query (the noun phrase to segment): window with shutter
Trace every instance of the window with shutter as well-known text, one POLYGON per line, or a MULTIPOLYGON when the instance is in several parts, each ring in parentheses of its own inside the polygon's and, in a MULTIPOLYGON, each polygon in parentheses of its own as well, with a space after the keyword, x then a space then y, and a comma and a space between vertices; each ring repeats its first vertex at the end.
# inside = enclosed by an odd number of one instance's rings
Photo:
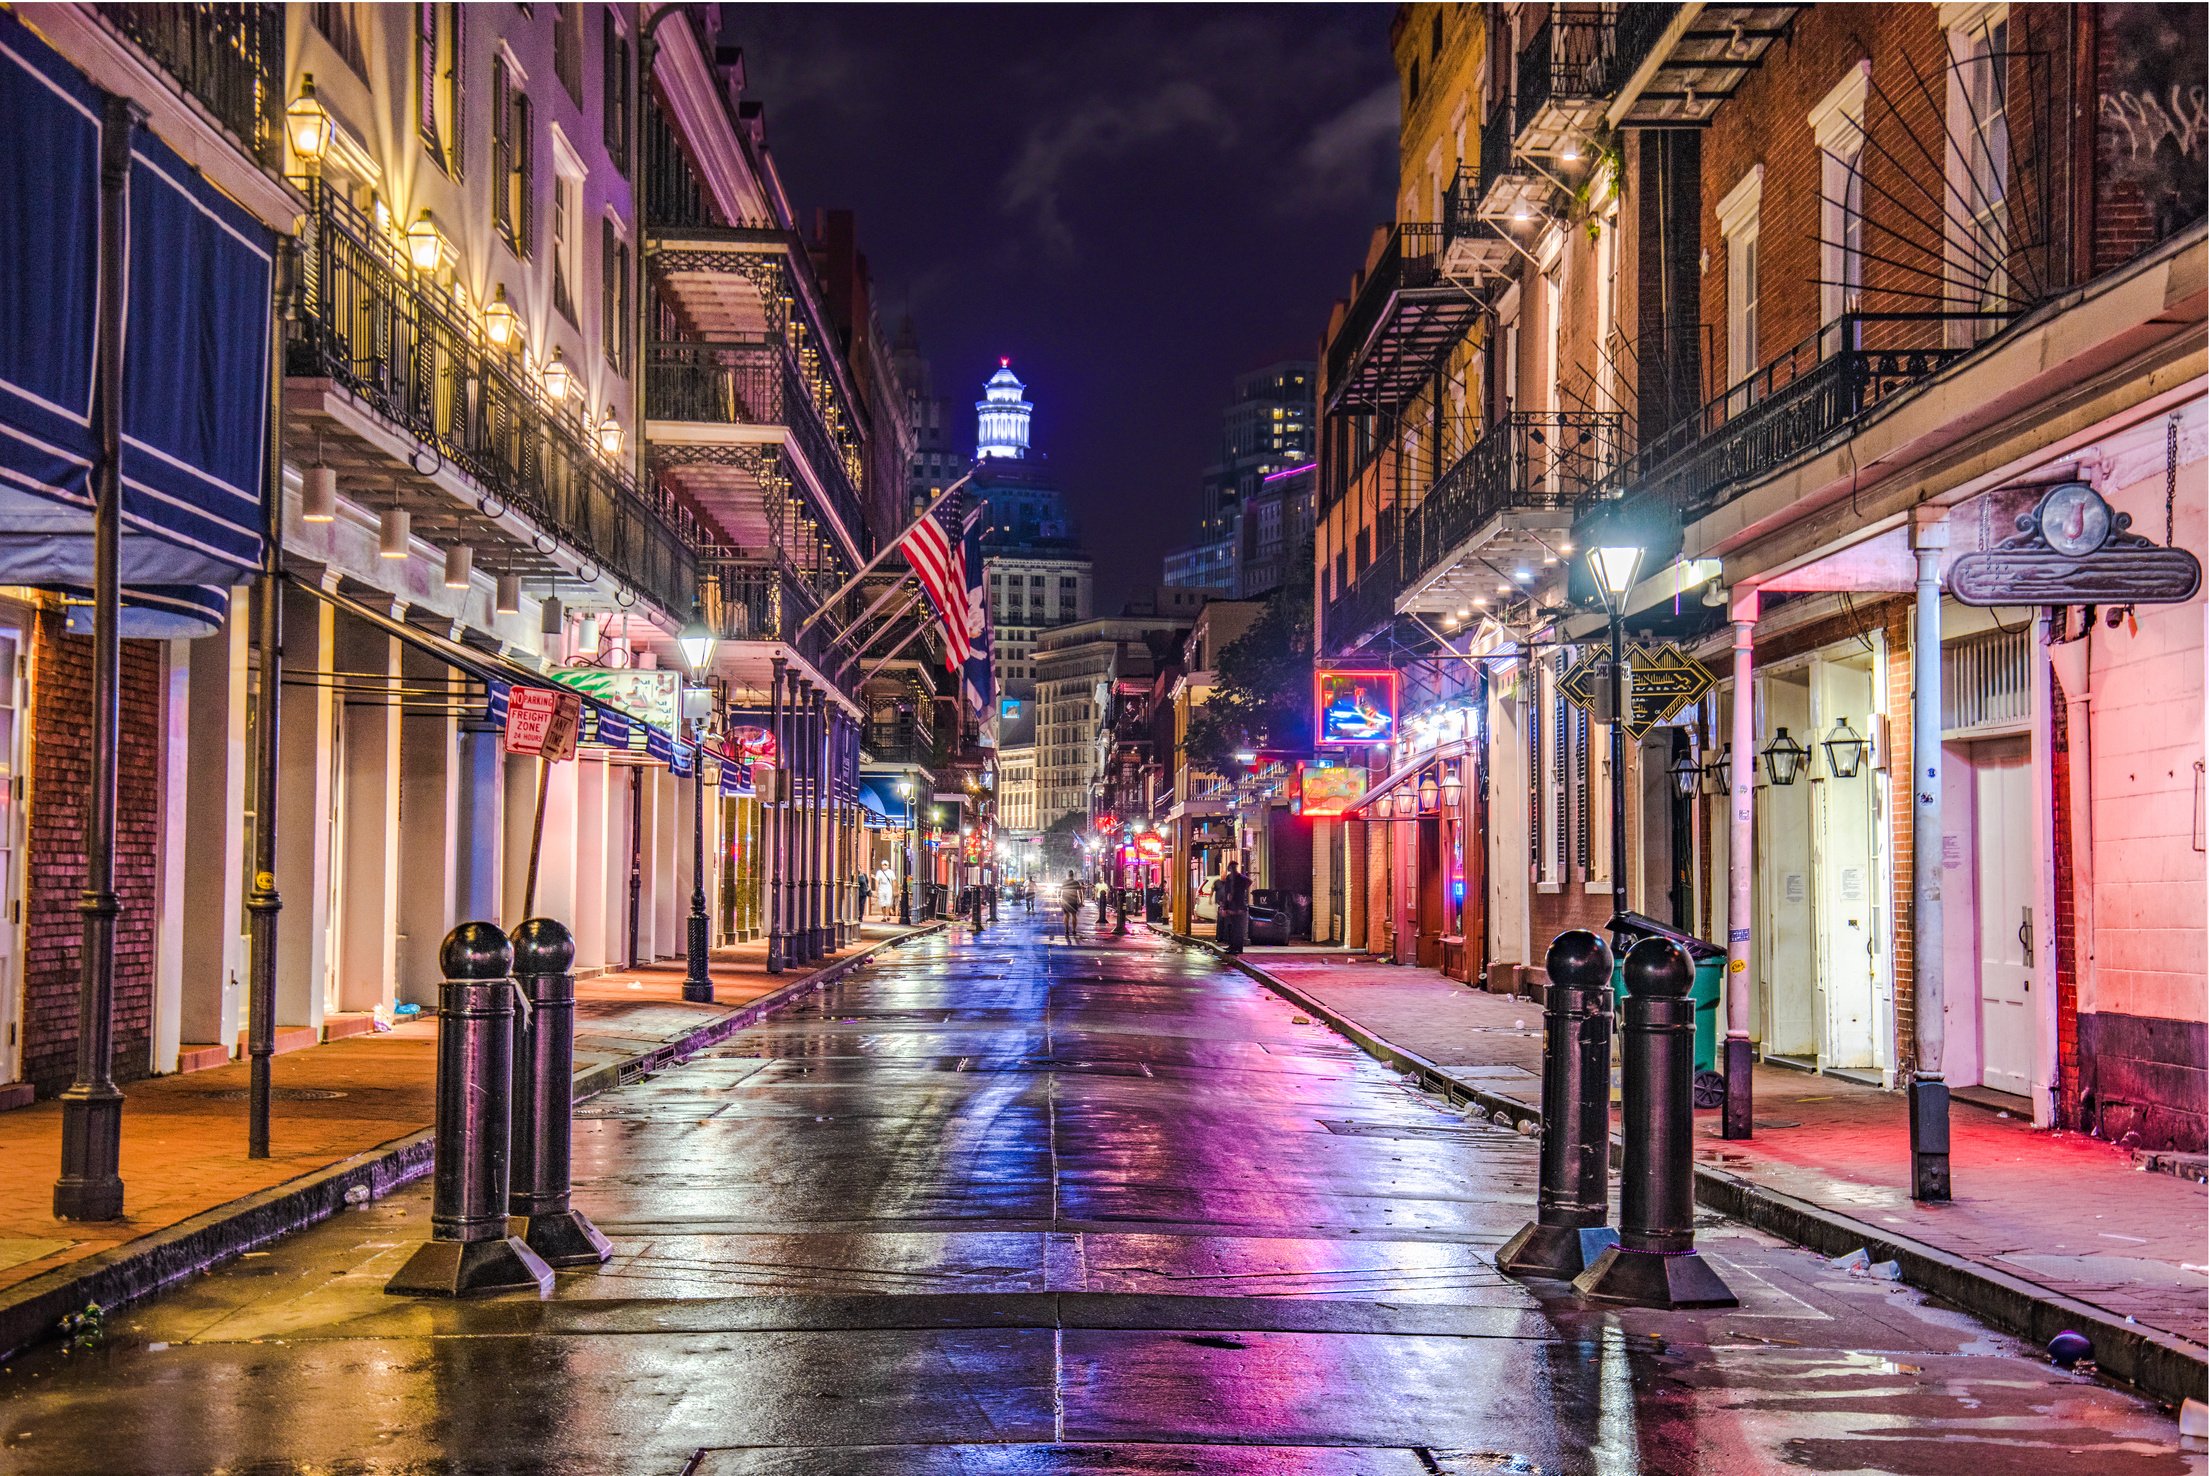
POLYGON ((512 135, 513 93, 510 74, 503 57, 492 64, 490 104, 490 190, 493 222, 500 235, 511 244, 514 238, 512 173, 514 168, 512 135))
POLYGON ((440 163, 443 155, 437 115, 439 6, 425 1, 416 6, 415 62, 417 104, 417 123, 420 139, 440 163))
POLYGON ((561 85, 579 108, 582 102, 583 41, 583 19, 580 4, 562 3, 554 6, 554 71, 561 85))
POLYGON ((630 75, 629 45, 610 9, 603 15, 603 101, 605 146, 617 169, 626 174, 629 145, 630 75))

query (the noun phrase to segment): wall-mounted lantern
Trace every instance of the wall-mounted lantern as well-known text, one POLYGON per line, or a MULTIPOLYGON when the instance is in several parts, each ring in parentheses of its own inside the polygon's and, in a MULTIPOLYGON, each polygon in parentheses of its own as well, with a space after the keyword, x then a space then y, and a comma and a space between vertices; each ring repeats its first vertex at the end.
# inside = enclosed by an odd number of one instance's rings
POLYGON ((1823 742, 1830 773, 1837 779, 1850 779, 1857 776, 1868 755, 1870 747, 1869 741, 1854 730, 1843 716, 1823 742))
POLYGON ((1810 752, 1804 745, 1791 737, 1787 726, 1777 727, 1775 736, 1761 753, 1770 782, 1775 786, 1791 786, 1801 775, 1809 762, 1810 752))

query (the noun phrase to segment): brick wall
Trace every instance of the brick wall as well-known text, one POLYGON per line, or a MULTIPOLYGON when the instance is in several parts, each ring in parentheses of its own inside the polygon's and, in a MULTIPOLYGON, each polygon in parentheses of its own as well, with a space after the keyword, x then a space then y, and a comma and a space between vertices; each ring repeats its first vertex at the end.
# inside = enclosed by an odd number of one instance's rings
MULTIPOLYGON (((1821 262, 1823 162, 1808 115, 1864 58, 1871 61, 1862 162, 1863 243, 1861 311, 1882 314, 1939 311, 1945 287, 1947 226, 1941 202, 1953 200, 1943 179, 1949 63, 1946 38, 1933 5, 1806 7, 1703 134, 1702 317, 1711 351, 1705 398, 1744 376, 1740 365, 1727 365, 1727 256, 1715 206, 1759 163, 1764 167, 1759 223, 1759 299, 1755 364, 1767 366, 1810 341, 1822 323, 1821 262)), ((2015 176, 2010 183, 2015 293, 2028 299, 2061 286, 2067 216, 2064 207, 2070 6, 2016 5, 2010 9, 2009 118, 2015 176)), ((1867 344, 1898 347, 1938 345, 1943 329, 1929 323, 1866 326, 1867 344)))
POLYGON ((2072 783, 2067 701, 2060 681, 2051 676, 2051 777, 2054 845, 2057 1018, 2057 1076, 2054 1109, 2056 1127, 2081 1126, 2078 1036, 2078 942, 2076 929, 2070 800, 2072 783))
POLYGON ((2182 155, 2167 126, 2173 95, 2183 101, 2189 86, 2197 98, 2208 64, 2200 8, 2195 5, 2113 4, 2090 7, 2094 126, 2091 265, 2098 273, 2124 264, 2203 214, 2203 185, 2199 154, 2182 155))
MULTIPOLYGON (((23 1074, 43 1097, 67 1086, 74 1077, 78 1011, 81 916, 76 906, 85 881, 83 834, 91 766, 91 649, 89 639, 67 635, 60 611, 45 610, 36 619, 30 645, 30 740, 27 761, 28 864, 24 908, 23 1074)), ((161 661, 158 643, 126 640, 122 648, 122 723, 117 813, 116 886, 122 906, 116 933, 114 1070, 117 1080, 138 1079, 150 1071, 154 970, 159 788, 157 757, 162 742, 161 661)), ((234 858, 216 857, 209 864, 231 864, 234 858)))

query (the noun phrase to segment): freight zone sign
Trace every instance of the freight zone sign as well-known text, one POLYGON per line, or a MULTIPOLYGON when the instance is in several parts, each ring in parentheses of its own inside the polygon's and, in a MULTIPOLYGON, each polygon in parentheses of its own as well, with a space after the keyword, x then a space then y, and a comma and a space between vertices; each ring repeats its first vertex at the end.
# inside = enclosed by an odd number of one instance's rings
POLYGON ((536 687, 514 687, 508 695, 504 745, 509 753, 537 756, 549 760, 564 760, 574 757, 581 723, 581 699, 577 694, 536 687))

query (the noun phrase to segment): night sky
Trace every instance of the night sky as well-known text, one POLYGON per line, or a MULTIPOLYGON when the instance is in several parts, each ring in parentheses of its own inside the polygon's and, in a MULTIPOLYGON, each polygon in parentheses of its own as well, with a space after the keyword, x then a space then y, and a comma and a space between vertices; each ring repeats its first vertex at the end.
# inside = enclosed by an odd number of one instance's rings
MULTIPOLYGON (((1115 609, 1128 587, 1157 581, 1161 554, 1192 537, 1199 475, 1212 458, 1233 374, 1280 358, 1314 355, 1332 302, 1346 291, 1372 228, 1392 215, 1397 109, 1385 5, 1184 7, 732 5, 752 97, 765 105, 768 142, 797 208, 852 207, 890 333, 909 308, 943 395, 969 406, 1000 356, 1009 356, 1037 405, 1036 442, 1065 486, 1097 565, 1099 611, 1115 609)), ((960 411, 961 437, 972 438, 972 410, 960 411)))

